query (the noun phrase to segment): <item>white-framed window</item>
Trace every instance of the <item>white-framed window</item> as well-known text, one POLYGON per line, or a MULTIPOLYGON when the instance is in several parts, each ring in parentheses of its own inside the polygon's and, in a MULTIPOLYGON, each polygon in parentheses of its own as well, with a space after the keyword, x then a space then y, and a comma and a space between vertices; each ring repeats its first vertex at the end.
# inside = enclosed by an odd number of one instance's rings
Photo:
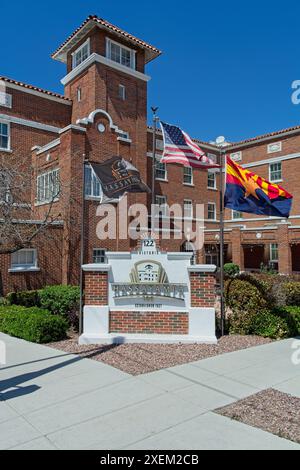
POLYGON ((159 212, 160 212, 162 216, 167 216, 168 214, 167 197, 165 196, 160 195, 156 195, 155 200, 156 205, 159 206, 159 212))
POLYGON ((167 181, 167 169, 166 164, 159 161, 156 161, 156 179, 158 180, 167 181))
POLYGON ((242 151, 238 151, 238 152, 231 153, 230 156, 231 159, 236 162, 242 161, 242 151))
POLYGON ((119 87, 119 98, 124 101, 126 100, 126 88, 125 86, 120 84, 119 87))
POLYGON ((100 182, 93 169, 90 165, 86 165, 85 168, 85 197, 88 198, 101 198, 103 194, 100 182))
POLYGON ((164 143, 162 139, 156 139, 156 149, 162 151, 164 150, 164 143))
POLYGON ((106 264, 107 260, 106 255, 106 251, 105 249, 101 249, 95 248, 97 249, 93 249, 93 264, 106 264))
POLYGON ((208 180, 207 185, 208 189, 217 189, 217 185, 216 174, 215 172, 211 171, 208 170, 207 177, 208 175, 208 180))
POLYGON ((183 167, 183 183, 186 185, 193 185, 193 168, 191 167, 183 167))
POLYGON ((208 220, 212 220, 215 221, 216 219, 216 204, 211 202, 212 203, 208 203, 208 213, 207 211, 208 216, 208 220))
POLYGON ((133 50, 116 42, 112 40, 107 38, 106 43, 106 54, 107 58, 128 68, 135 69, 136 65, 136 51, 133 50))
POLYGON ((24 270, 37 269, 37 250, 35 249, 23 249, 11 254, 11 270, 24 270))
POLYGON ((276 162, 278 163, 274 163, 270 164, 269 168, 269 172, 270 182, 278 182, 282 181, 282 163, 280 162, 276 162))
POLYGON ((0 92, 0 106, 2 106, 8 108, 12 108, 12 95, 8 94, 4 92, 0 92))
POLYGON ((189 218, 189 219, 193 218, 193 201, 188 199, 185 199, 184 202, 184 218, 189 218))
POLYGON ((3 150, 10 150, 10 123, 4 121, 0 121, 0 151, 3 150))
POLYGON ((55 169, 37 176, 37 203, 40 204, 53 202, 59 200, 60 190, 60 179, 59 175, 60 171, 59 169, 55 169))
POLYGON ((278 262, 278 257, 279 259, 278 252, 278 244, 274 243, 270 244, 270 261, 276 263, 278 262))
POLYGON ((81 102, 82 100, 82 91, 81 87, 78 87, 77 90, 77 102, 81 102))
POLYGON ((83 62, 90 56, 90 39, 88 39, 85 43, 80 46, 72 55, 72 63, 73 69, 77 67, 83 62))
POLYGON ((282 142, 274 142, 276 143, 272 143, 268 145, 267 149, 269 154, 272 153, 274 153, 282 151, 282 142))
POLYGON ((241 212, 234 210, 232 210, 232 220, 239 220, 243 218, 243 214, 241 212))

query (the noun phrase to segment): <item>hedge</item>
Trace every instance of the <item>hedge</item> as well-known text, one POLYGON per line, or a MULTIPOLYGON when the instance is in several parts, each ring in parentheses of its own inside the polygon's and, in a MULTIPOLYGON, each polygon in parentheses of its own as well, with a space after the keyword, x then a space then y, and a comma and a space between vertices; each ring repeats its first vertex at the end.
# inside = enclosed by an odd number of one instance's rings
POLYGON ((39 291, 35 290, 31 290, 33 291, 27 291, 15 292, 9 293, 6 297, 8 304, 12 305, 16 305, 28 307, 40 306, 39 293, 39 291))
POLYGON ((60 340, 65 339, 68 328, 68 322, 63 317, 54 315, 47 311, 36 307, 30 308, 19 306, 6 306, 4 307, 0 307, 0 331, 7 334, 32 342, 39 343, 47 343, 60 340))
POLYGON ((9 304, 29 307, 37 306, 47 310, 54 315, 63 315, 68 320, 69 324, 75 327, 78 327, 80 292, 80 288, 76 286, 58 285, 53 286, 48 286, 42 289, 38 290, 19 292, 15 292, 8 294, 6 298, 9 304))

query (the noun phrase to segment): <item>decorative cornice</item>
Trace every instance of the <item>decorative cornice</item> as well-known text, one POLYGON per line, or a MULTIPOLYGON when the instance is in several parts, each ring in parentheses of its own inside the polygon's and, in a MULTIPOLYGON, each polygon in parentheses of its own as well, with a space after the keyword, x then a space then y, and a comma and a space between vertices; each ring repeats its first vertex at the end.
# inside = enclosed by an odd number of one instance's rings
POLYGON ((84 265, 82 266, 82 270, 85 272, 109 272, 111 268, 111 266, 106 264, 87 264, 89 265, 84 265))
POLYGON ((192 273, 194 272, 195 273, 215 273, 217 269, 218 268, 214 265, 194 265, 188 267, 188 271, 192 273))
POLYGON ((100 114, 104 116, 108 119, 110 128, 110 129, 120 136, 118 138, 119 141, 123 141, 127 143, 131 143, 132 142, 129 136, 128 132, 124 131, 114 124, 113 120, 109 113, 102 109, 96 109, 87 117, 85 118, 79 119, 75 122, 78 124, 85 125, 94 124, 96 116, 100 114), (124 137, 125 133, 129 137, 124 137))

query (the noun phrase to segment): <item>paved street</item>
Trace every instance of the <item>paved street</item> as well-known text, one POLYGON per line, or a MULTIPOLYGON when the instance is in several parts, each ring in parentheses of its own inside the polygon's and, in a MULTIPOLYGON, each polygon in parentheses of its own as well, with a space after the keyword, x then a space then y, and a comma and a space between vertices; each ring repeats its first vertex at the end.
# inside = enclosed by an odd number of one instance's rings
POLYGON ((7 366, 0 368, 0 449, 212 449, 300 449, 299 445, 213 413, 213 410, 270 387, 300 397, 300 365, 296 366, 291 362, 293 340, 287 340, 179 366, 137 377, 133 377, 109 366, 92 360, 79 358, 73 355, 13 338, 0 334, 0 339, 7 344, 7 366))

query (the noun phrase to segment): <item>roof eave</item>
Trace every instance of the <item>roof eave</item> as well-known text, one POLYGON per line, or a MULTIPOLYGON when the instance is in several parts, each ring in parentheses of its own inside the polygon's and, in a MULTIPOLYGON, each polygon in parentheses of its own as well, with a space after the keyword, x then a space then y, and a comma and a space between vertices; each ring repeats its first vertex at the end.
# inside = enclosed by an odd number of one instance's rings
MULTIPOLYGON (((98 23, 94 20, 90 19, 80 27, 80 29, 63 45, 55 52, 50 56, 55 60, 65 63, 67 62, 67 55, 69 51, 95 27, 97 27, 108 32, 111 32, 109 28, 104 25, 98 23)), ((117 35, 124 40, 124 39, 132 44, 145 50, 145 55, 146 63, 148 63, 156 58, 162 54, 161 50, 155 49, 152 50, 142 44, 138 43, 130 38, 125 38, 121 33, 115 32, 113 33, 117 35)))

